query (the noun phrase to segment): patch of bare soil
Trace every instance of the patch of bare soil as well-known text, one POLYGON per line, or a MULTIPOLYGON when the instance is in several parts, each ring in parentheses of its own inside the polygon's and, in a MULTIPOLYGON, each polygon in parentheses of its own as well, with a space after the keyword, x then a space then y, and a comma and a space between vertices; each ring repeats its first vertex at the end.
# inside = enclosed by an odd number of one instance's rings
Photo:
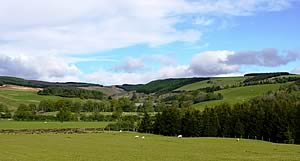
POLYGON ((39 92, 38 91, 43 89, 41 88, 36 88, 28 87, 13 85, 2 85, 1 87, 0 85, 0 90, 1 88, 4 89, 10 89, 22 91, 39 92))

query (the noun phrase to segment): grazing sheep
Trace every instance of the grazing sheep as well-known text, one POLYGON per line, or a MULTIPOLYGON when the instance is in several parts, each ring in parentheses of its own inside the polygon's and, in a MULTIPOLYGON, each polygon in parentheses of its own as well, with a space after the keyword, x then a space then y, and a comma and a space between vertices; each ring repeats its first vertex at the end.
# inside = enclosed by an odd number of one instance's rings
POLYGON ((46 120, 44 123, 47 124, 46 120))
POLYGON ((235 140, 238 142, 241 140, 238 138, 235 140))
POLYGON ((122 131, 123 130, 118 131, 121 133, 122 131))
POLYGON ((146 137, 142 136, 141 138, 144 139, 146 137))
POLYGON ((182 138, 182 135, 178 135, 178 138, 182 138))
POLYGON ((138 136, 137 134, 135 137, 136 139, 140 137, 138 136))

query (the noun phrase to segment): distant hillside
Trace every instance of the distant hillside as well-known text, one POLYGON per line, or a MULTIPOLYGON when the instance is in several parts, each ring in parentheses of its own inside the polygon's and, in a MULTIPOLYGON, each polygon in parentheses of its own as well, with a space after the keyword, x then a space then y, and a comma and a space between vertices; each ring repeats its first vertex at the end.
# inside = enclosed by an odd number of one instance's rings
POLYGON ((195 82, 198 82, 210 79, 208 78, 169 78, 171 79, 156 80, 143 85, 130 85, 126 84, 118 87, 125 90, 130 91, 134 90, 138 92, 149 94, 150 93, 159 93, 170 92, 178 88, 186 85, 191 84, 195 82))
POLYGON ((245 77, 249 76, 247 77, 250 77, 244 81, 244 83, 248 83, 260 81, 266 80, 266 79, 280 76, 284 76, 291 75, 290 73, 286 72, 278 72, 274 73, 254 73, 246 74, 245 77))
POLYGON ((268 76, 266 75, 270 76, 274 76, 289 75, 293 75, 287 72, 274 72, 272 73, 249 73, 244 75, 245 77, 250 76, 268 76))
POLYGON ((51 82, 32 80, 28 80, 20 78, 4 76, 0 76, 0 85, 7 84, 22 86, 29 87, 41 88, 52 87, 82 87, 97 86, 102 87, 102 85, 96 84, 87 83, 75 82, 63 82, 65 83, 57 82, 51 82))
POLYGON ((135 84, 137 85, 129 84, 124 84, 122 85, 117 85, 116 87, 120 88, 126 91, 135 91, 139 88, 145 85, 141 84, 135 84))
POLYGON ((227 86, 231 86, 238 85, 246 79, 246 77, 213 77, 208 80, 202 81, 197 82, 183 86, 175 90, 176 91, 190 91, 207 88, 208 87, 220 86, 224 87, 227 86))
POLYGON ((203 80, 207 80, 209 78, 178 78, 176 79, 172 79, 156 80, 146 84, 140 87, 136 90, 137 92, 148 93, 156 93, 169 92, 174 90, 182 86, 196 82, 203 81, 203 80))

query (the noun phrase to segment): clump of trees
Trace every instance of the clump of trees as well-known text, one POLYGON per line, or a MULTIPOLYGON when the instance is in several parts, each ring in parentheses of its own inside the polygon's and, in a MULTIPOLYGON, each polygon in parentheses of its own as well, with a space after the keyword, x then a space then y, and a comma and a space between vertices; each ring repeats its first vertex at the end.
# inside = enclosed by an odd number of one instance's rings
POLYGON ((111 123, 107 125, 105 129, 107 130, 120 131, 118 130, 132 131, 136 131, 137 127, 137 123, 140 119, 139 116, 133 115, 129 115, 127 116, 123 116, 118 119, 116 123, 111 123))
POLYGON ((196 91, 191 91, 179 92, 168 94, 165 96, 161 96, 161 102, 167 103, 168 104, 177 103, 179 108, 182 108, 191 107, 191 105, 202 102, 214 100, 219 100, 223 99, 223 96, 219 93, 205 93, 200 90, 194 90, 196 91))
POLYGON ((100 91, 92 90, 88 90, 72 87, 49 87, 39 91, 38 94, 41 95, 49 95, 65 97, 77 98, 86 99, 102 99, 104 98, 104 94, 100 91))
POLYGON ((7 118, 11 118, 11 114, 10 111, 9 111, 7 106, 3 104, 0 104, 0 118, 6 119, 7 118))
POLYGON ((84 102, 80 101, 73 101, 66 99, 62 99, 57 101, 49 100, 42 100, 38 106, 37 107, 37 111, 42 112, 52 112, 59 111, 62 109, 60 108, 65 108, 69 111, 76 113, 83 112, 112 112, 113 110, 110 102, 108 101, 95 101, 89 100, 84 102))
POLYGON ((14 113, 13 118, 14 120, 21 121, 44 121, 46 120, 53 121, 57 120, 55 116, 49 115, 38 115, 37 112, 37 106, 34 104, 24 105, 26 104, 20 104, 16 112, 14 113))
POLYGON ((166 108, 163 112, 158 114, 153 118, 151 118, 147 115, 142 119, 139 130, 141 132, 150 132, 152 133, 170 136, 181 135, 188 137, 235 137, 257 139, 281 143, 300 143, 300 106, 299 101, 300 97, 296 95, 288 94, 284 92, 277 92, 269 95, 256 98, 248 102, 233 105, 225 104, 220 105, 214 108, 207 108, 202 112, 197 110, 191 109, 166 108))

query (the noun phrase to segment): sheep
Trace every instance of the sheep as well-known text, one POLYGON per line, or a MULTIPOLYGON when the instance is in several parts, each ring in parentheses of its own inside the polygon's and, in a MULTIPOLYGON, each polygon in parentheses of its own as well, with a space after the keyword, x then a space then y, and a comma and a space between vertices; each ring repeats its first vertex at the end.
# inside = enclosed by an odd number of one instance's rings
POLYGON ((182 135, 178 135, 178 138, 182 138, 182 135))
POLYGON ((118 131, 121 133, 122 131, 123 130, 118 131))
POLYGON ((135 137, 136 139, 140 137, 138 136, 137 134, 135 137))
POLYGON ((235 140, 238 142, 241 140, 238 138, 235 140))
POLYGON ((144 139, 146 137, 142 136, 141 138, 144 139))

